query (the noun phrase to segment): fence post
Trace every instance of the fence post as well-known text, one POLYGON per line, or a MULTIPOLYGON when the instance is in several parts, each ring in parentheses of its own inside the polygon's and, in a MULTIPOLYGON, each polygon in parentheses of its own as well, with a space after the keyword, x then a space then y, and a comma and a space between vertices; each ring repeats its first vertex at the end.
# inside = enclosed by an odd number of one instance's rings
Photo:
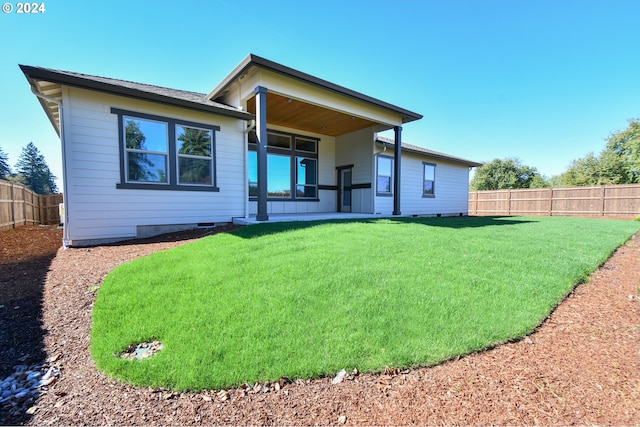
POLYGON ((36 200, 38 200, 38 196, 33 193, 31 195, 32 202, 31 206, 33 219, 34 225, 40 223, 38 219, 36 219, 36 200))
POLYGON ((11 216, 10 223, 12 224, 12 228, 15 229, 16 228, 15 219, 15 200, 14 187, 14 183, 12 182, 10 186, 11 202, 11 216))
POLYGON ((508 189, 507 200, 507 215, 510 216, 511 214, 511 189, 508 189))
POLYGON ((606 186, 602 186, 601 197, 600 204, 601 216, 604 216, 605 214, 605 198, 606 186))
POLYGON ((478 199, 479 195, 477 191, 476 190, 475 194, 474 215, 478 215, 478 199))
POLYGON ((548 210, 548 216, 552 216, 553 214, 553 188, 549 188, 548 191, 549 194, 548 199, 548 205, 549 203, 548 210))

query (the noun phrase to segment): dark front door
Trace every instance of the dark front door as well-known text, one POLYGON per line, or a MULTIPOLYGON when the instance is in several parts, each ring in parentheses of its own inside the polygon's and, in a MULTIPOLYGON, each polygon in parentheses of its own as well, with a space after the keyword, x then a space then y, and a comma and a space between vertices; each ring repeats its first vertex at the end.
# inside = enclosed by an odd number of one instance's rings
POLYGON ((339 169, 339 201, 338 212, 351 212, 352 196, 352 168, 348 168, 344 169, 339 169))

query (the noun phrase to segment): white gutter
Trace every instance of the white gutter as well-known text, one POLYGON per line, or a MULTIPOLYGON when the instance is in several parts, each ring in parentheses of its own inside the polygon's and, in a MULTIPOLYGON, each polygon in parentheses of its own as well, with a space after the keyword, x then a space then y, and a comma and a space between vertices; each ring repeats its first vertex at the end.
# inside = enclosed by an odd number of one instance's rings
POLYGON ((63 185, 63 207, 64 213, 63 236, 63 245, 65 249, 69 247, 69 241, 68 230, 69 218, 67 206, 67 199, 69 194, 67 186, 68 186, 66 175, 66 154, 63 124, 63 107, 62 102, 54 98, 45 95, 37 91, 33 84, 31 86, 31 90, 34 95, 40 98, 56 104, 59 109, 59 127, 62 153, 63 185))

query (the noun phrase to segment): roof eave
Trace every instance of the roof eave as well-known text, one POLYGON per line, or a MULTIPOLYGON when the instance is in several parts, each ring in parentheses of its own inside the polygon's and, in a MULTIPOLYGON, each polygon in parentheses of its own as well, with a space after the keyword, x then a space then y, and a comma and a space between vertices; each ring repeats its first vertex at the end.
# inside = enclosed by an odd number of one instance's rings
MULTIPOLYGON (((403 144, 402 149, 403 152, 408 152, 419 155, 448 161, 456 163, 463 164, 469 167, 478 167, 484 165, 481 163, 461 158, 453 156, 450 156, 444 153, 440 153, 429 151, 414 149, 403 144)), ((376 142, 380 144, 394 146, 395 144, 394 142, 382 139, 377 137, 376 142)))
POLYGON ((335 93, 346 96, 383 108, 393 111, 400 114, 402 118, 402 123, 405 123, 421 119, 422 115, 380 100, 364 94, 330 82, 261 57, 253 54, 249 54, 243 60, 230 74, 225 77, 222 82, 211 91, 207 97, 212 100, 217 98, 223 94, 231 85, 253 66, 263 68, 274 72, 335 93))
POLYGON ((43 80, 64 85, 85 89, 109 93, 137 99, 149 101, 207 112, 245 120, 249 120, 256 117, 248 112, 238 110, 236 111, 185 100, 144 91, 133 88, 129 88, 84 78, 79 76, 72 76, 41 68, 23 65, 19 65, 28 81, 33 84, 35 80, 43 80))
MULTIPOLYGON (((59 124, 55 118, 45 99, 37 95, 36 97, 44 110, 52 125, 58 136, 60 137, 60 131, 59 124)), ((34 93, 38 90, 35 80, 25 73, 25 76, 31 88, 34 93)), ((22 69, 23 65, 20 65, 21 70, 22 69)))

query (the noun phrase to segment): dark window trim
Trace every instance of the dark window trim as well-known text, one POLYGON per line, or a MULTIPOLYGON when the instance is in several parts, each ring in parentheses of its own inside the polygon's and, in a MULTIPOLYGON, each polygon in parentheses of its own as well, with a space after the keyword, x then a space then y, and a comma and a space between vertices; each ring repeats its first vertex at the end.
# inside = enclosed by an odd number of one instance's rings
POLYGON ((422 190, 423 188, 422 197, 425 198, 434 198, 436 197, 435 190, 435 186, 436 178, 435 180, 436 170, 437 164, 428 162, 422 162, 423 167, 423 171, 422 190), (428 166, 426 165, 433 166, 434 170, 433 189, 433 194, 429 194, 424 192, 424 182, 426 181, 425 176, 425 166, 428 166))
POLYGON ((117 189, 154 190, 191 191, 219 192, 220 191, 217 185, 217 169, 216 132, 220 130, 219 126, 200 123, 168 117, 149 114, 115 108, 111 107, 111 113, 118 115, 118 128, 120 175, 120 183, 115 184, 117 189), (125 148, 123 116, 150 120, 167 123, 168 129, 168 164, 167 169, 168 183, 130 183, 126 182, 125 170, 125 148), (177 181, 178 165, 177 167, 176 132, 176 125, 183 125, 192 127, 196 127, 212 131, 212 185, 200 185, 178 184, 177 181))
MULTIPOLYGON (((267 154, 286 155, 290 157, 290 173, 291 197, 268 197, 266 201, 273 202, 320 202, 319 197, 314 198, 296 197, 297 179, 297 163, 296 159, 299 157, 313 159, 317 161, 316 170, 316 182, 319 182, 319 164, 320 138, 318 138, 277 130, 267 129, 267 133, 285 135, 291 137, 291 149, 267 145, 267 154), (316 152, 296 150, 296 137, 316 142, 316 152)), ((257 145, 249 141, 248 146, 248 151, 257 151, 257 145)), ((257 196, 249 196, 249 201, 257 201, 257 196)), ((316 183, 316 195, 322 187, 316 183)))
POLYGON ((375 163, 376 169, 375 173, 376 179, 376 196, 381 197, 393 197, 393 161, 394 157, 392 156, 385 155, 378 153, 380 154, 376 154, 376 159, 375 163), (390 192, 380 192, 379 190, 378 183, 379 179, 378 164, 379 158, 386 158, 391 160, 391 164, 390 187, 390 192))
POLYGON ((353 189, 351 190, 366 189, 370 189, 372 188, 372 184, 370 183, 362 183, 358 184, 352 184, 351 188, 353 189))

